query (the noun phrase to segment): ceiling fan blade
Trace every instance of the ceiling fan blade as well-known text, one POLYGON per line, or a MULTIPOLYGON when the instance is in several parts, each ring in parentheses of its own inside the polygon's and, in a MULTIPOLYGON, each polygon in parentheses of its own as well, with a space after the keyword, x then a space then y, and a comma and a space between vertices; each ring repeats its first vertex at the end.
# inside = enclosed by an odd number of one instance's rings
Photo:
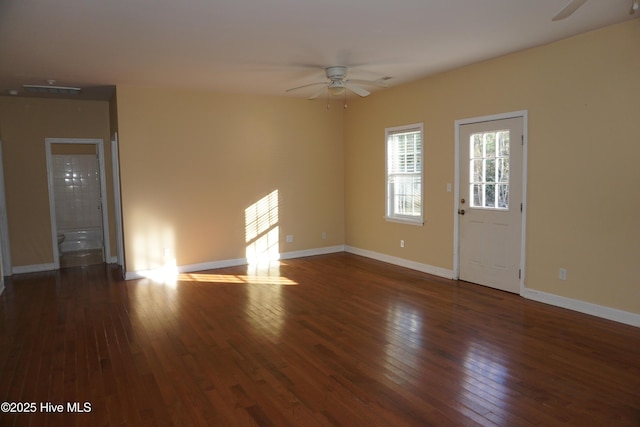
POLYGON ((366 97, 366 96, 370 95, 370 92, 358 86, 349 84, 345 84, 346 88, 362 97, 366 97))
POLYGON ((318 98, 326 89, 326 87, 323 87, 315 93, 308 99, 311 100, 318 98))
POLYGON ((553 17, 552 21, 556 21, 564 19, 568 17, 573 14, 576 10, 586 2, 586 0, 571 0, 557 15, 553 17))
POLYGON ((359 84, 372 85, 382 87, 388 87, 385 80, 381 79, 373 80, 375 81, 369 80, 357 80, 359 79, 351 80, 351 79, 346 82, 348 83, 355 83, 359 84))
POLYGON ((286 89, 285 92, 289 92, 304 88, 314 86, 321 85, 325 85, 328 83, 324 82, 315 82, 317 83, 313 83, 300 86, 292 88, 286 89))

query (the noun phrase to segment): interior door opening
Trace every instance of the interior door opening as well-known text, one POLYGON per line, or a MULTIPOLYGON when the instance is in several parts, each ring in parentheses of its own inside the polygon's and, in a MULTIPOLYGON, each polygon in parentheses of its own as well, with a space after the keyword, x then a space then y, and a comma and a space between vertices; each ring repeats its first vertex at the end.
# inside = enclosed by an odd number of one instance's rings
POLYGON ((102 140, 69 140, 47 139, 47 163, 49 175, 49 187, 52 237, 55 267, 60 268, 82 266, 104 263, 109 253, 108 212, 106 204, 105 177, 102 140))

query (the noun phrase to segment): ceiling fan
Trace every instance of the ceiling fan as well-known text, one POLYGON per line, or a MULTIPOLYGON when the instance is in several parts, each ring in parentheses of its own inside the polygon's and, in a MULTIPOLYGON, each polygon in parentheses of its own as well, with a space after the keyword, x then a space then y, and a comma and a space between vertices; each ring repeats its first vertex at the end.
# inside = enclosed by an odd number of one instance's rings
MULTIPOLYGON (((567 18, 573 14, 576 10, 584 4, 588 0, 572 0, 566 4, 564 8, 553 17, 552 21, 558 21, 567 18)), ((628 14, 632 15, 640 9, 640 0, 632 0, 632 4, 628 14)))
POLYGON ((352 80, 346 79, 347 71, 347 66, 329 66, 325 70, 327 81, 312 83, 288 89, 285 92, 289 92, 313 86, 322 86, 322 88, 313 94, 309 99, 313 100, 321 95, 326 91, 331 95, 337 96, 342 95, 349 91, 353 92, 362 97, 370 96, 370 92, 357 84, 365 84, 386 87, 385 81, 391 77, 384 77, 375 81, 363 80, 352 80))
POLYGON ((572 0, 552 18, 552 21, 558 21, 567 18, 571 15, 588 0, 572 0))

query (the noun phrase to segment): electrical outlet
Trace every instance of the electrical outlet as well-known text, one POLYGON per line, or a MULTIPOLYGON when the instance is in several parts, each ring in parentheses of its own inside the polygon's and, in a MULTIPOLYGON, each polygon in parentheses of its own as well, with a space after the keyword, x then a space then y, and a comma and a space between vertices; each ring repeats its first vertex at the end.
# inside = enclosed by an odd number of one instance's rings
POLYGON ((286 238, 286 242, 288 243, 292 243, 293 241, 293 235, 287 235, 286 238))
POLYGON ((403 248, 405 247, 405 242, 404 240, 400 240, 400 247, 403 248))
POLYGON ((322 239, 325 240, 326 240, 327 237, 326 232, 322 232, 322 239))
POLYGON ((559 279, 564 281, 567 280, 567 270, 564 268, 560 268, 559 273, 559 279))

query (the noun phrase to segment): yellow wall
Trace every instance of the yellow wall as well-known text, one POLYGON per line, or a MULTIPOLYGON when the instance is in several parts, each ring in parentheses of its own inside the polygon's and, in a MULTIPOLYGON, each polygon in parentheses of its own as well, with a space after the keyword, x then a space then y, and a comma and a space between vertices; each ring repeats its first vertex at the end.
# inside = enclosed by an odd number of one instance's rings
MULTIPOLYGON (((529 110, 526 285, 531 289, 640 314, 640 228, 636 220, 640 211, 640 169, 635 165, 640 155, 637 122, 640 111, 640 21, 634 21, 448 72, 352 101, 348 110, 326 109, 324 103, 291 98, 216 94, 199 91, 118 86, 117 95, 110 103, 0 97, 0 134, 2 138, 12 260, 15 267, 52 262, 44 141, 46 137, 104 138, 106 149, 112 132, 119 131, 126 270, 131 272, 160 267, 171 257, 181 266, 246 257, 245 209, 278 189, 279 252, 292 252, 344 244, 445 269, 453 269, 453 193, 446 192, 446 184, 454 182, 454 120, 520 110, 529 110), (386 222, 384 217, 384 128, 424 121, 425 139, 425 226, 419 227, 386 222), (568 269, 568 281, 557 279, 560 266, 568 269), (285 243, 285 235, 294 235, 293 243, 285 243)), ((116 252, 112 228, 112 255, 116 252)))
POLYGON ((12 267, 39 265, 53 263, 53 253, 50 222, 45 145, 45 138, 100 138, 104 140, 107 181, 107 189, 109 194, 111 243, 112 255, 115 250, 111 167, 108 106, 107 102, 4 97, 0 97, 0 137, 3 143, 3 162, 5 177, 5 186, 12 267))
POLYGON ((246 254, 245 210, 277 189, 278 193, 279 253, 341 245, 344 241, 344 223, 342 109, 326 109, 323 104, 290 98, 216 94, 198 91, 117 86, 117 103, 126 270, 130 272, 157 268, 171 263, 172 257, 179 266, 245 258, 246 254), (285 243, 285 235, 294 235, 293 243, 285 243), (323 241, 322 232, 328 233, 323 241))
POLYGON ((526 285, 532 289, 640 314, 640 166, 640 141, 637 122, 640 118, 640 20, 635 20, 555 43, 462 68, 378 93, 351 105, 345 119, 345 147, 346 245, 394 256, 445 269, 453 269, 453 193, 446 192, 446 184, 454 182, 454 120, 527 109, 529 118, 526 285), (384 128, 424 121, 425 147, 425 227, 418 227, 384 222, 384 128), (560 281, 557 273, 562 266, 568 270, 568 281, 560 281), (398 244, 401 238, 407 243, 403 250, 398 244))

